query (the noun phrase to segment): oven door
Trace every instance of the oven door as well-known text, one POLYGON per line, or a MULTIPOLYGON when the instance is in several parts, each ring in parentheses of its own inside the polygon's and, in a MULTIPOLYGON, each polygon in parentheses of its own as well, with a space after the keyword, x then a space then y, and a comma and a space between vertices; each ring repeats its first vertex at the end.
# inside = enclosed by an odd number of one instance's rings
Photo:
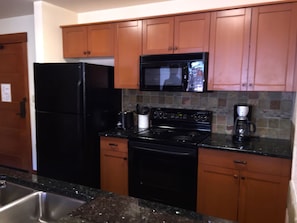
POLYGON ((161 144, 150 143, 134 141, 129 141, 129 195, 136 197, 159 202, 195 211, 196 210, 197 178, 197 149, 163 145, 161 144))

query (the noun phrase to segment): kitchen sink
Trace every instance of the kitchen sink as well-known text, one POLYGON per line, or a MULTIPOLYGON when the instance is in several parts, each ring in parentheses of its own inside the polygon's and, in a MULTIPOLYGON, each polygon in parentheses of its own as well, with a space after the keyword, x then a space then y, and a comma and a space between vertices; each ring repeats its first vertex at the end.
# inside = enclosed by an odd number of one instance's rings
POLYGON ((0 189, 0 211, 2 207, 18 199, 30 194, 34 192, 35 190, 32 189, 27 187, 23 187, 23 186, 8 182, 6 182, 4 187, 4 184, 0 189))
POLYGON ((31 194, 13 202, 3 207, 0 211, 0 216, 1 222, 10 223, 31 223, 42 222, 44 223, 49 222, 53 222, 66 215, 86 202, 79 200, 52 193, 39 191, 31 194))

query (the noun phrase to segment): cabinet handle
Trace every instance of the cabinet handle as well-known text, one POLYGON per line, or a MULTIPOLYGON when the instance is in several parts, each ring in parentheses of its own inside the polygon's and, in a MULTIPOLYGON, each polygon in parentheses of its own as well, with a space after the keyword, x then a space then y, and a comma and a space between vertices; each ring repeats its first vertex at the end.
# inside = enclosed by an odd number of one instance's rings
POLYGON ((246 87, 246 83, 244 83, 243 82, 242 87, 246 87))
POLYGON ((119 145, 114 143, 109 143, 109 146, 116 147, 119 145))
POLYGON ((177 47, 172 48, 175 50, 176 50, 179 48, 177 47))
POLYGON ((173 47, 169 46, 171 47, 168 47, 169 52, 170 51, 173 50, 173 47))
POLYGON ((243 175, 241 178, 241 180, 245 180, 246 179, 243 175))
POLYGON ((122 158, 125 160, 127 160, 127 157, 122 158))
POLYGON ((238 179, 238 175, 236 174, 233 175, 234 179, 238 179))
POLYGON ((236 164, 240 164, 245 165, 247 164, 247 161, 239 160, 234 160, 235 165, 236 164))

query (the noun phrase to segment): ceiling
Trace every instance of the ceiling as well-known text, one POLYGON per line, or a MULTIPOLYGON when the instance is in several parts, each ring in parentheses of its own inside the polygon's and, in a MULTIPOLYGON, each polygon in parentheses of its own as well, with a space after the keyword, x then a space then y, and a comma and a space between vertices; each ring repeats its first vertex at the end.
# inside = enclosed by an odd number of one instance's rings
MULTIPOLYGON (((90 11, 100 10, 113 8, 126 7, 128 6, 144 4, 158 2, 171 1, 169 0, 41 0, 41 1, 46 2, 65 8, 78 13, 90 11)), ((33 14, 33 2, 38 0, 0 0, 0 19, 20 16, 33 14)))

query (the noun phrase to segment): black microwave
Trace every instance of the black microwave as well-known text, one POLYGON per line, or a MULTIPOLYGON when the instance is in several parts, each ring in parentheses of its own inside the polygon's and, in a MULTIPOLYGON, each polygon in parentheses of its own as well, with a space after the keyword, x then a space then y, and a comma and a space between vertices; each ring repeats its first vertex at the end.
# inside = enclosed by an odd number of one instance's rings
POLYGON ((207 91, 208 55, 207 51, 202 53, 173 54, 153 55, 148 55, 140 56, 140 90, 145 91, 166 91, 189 92, 203 92, 207 91))

